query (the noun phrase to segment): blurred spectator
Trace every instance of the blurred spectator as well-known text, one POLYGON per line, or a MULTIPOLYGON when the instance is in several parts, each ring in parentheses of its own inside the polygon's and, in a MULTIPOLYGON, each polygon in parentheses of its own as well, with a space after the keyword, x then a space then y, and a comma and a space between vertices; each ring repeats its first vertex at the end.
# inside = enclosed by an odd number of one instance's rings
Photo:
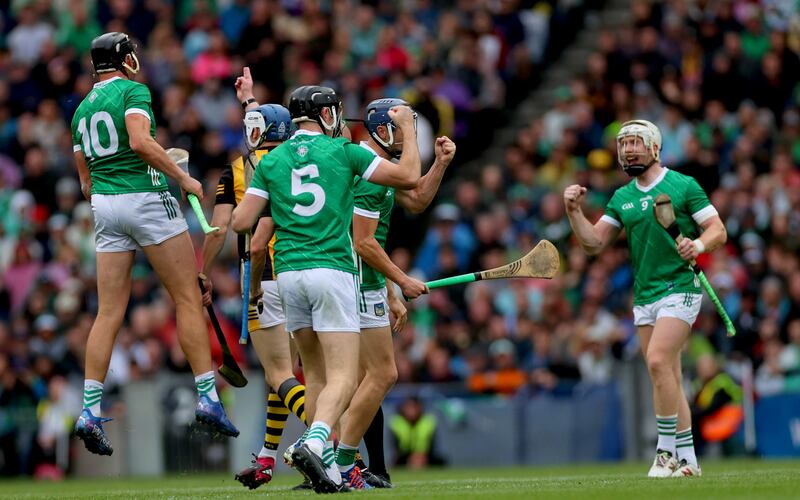
POLYGON ((395 446, 396 454, 395 465, 405 465, 414 469, 419 469, 434 465, 445 465, 444 460, 438 456, 435 447, 437 421, 435 416, 429 413, 425 413, 421 400, 415 397, 408 397, 400 403, 397 414, 390 419, 389 426, 395 446))
POLYGON ((68 9, 58 16, 59 25, 56 37, 57 44, 62 47, 68 47, 72 49, 79 55, 84 55, 88 53, 90 49, 92 40, 101 30, 97 20, 91 15, 89 2, 78 0, 70 0, 68 3, 68 9))
POLYGON ((45 45, 52 42, 54 31, 53 27, 43 19, 38 7, 32 3, 22 6, 18 11, 16 17, 16 25, 8 34, 6 40, 13 60, 28 65, 32 65, 38 61, 45 45))
POLYGON ((472 392, 482 393, 513 394, 526 383, 525 373, 517 367, 516 354, 516 349, 513 343, 507 339, 503 338, 493 341, 488 350, 491 360, 491 367, 489 371, 474 373, 468 378, 467 385, 472 392))
POLYGON ((734 435, 739 431, 743 419, 742 400, 742 388, 726 373, 721 371, 713 354, 704 354, 697 359, 697 379, 695 383, 695 395, 692 407, 692 425, 694 441, 698 454, 702 454, 706 444, 712 442, 729 442, 729 449, 733 446, 734 435))

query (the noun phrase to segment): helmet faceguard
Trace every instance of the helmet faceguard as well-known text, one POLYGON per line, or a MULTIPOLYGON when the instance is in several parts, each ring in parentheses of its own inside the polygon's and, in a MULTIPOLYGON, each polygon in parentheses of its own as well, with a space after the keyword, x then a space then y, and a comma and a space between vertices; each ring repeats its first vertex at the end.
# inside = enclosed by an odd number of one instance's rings
POLYGON ((618 160, 624 171, 631 177, 637 177, 641 175, 654 164, 659 161, 662 140, 659 129, 651 122, 644 120, 633 120, 624 123, 617 136, 617 152, 618 160), (630 143, 623 140, 630 137, 641 139, 645 151, 630 151, 630 143))
POLYGON ((91 58, 94 69, 97 74, 119 71, 126 73, 129 77, 136 74, 140 71, 140 65, 136 53, 137 48, 128 35, 124 33, 116 32, 109 32, 94 38, 91 44, 91 58), (126 58, 129 54, 133 62, 133 66, 127 63, 126 58))
POLYGON ((292 121, 288 110, 283 106, 275 104, 264 104, 246 113, 243 121, 245 130, 245 140, 248 147, 251 151, 256 149, 262 145, 265 141, 276 141, 281 142, 287 140, 290 135, 292 125, 292 121), (258 131, 258 137, 253 139, 254 131, 258 131))
POLYGON ((316 86, 303 86, 294 90, 290 95, 288 107, 293 123, 316 122, 326 134, 334 138, 340 136, 343 117, 341 100, 334 90, 328 87, 316 86), (332 118, 328 121, 321 116, 323 108, 329 108, 332 118))
MULTIPOLYGON (((388 113, 391 108, 398 106, 410 106, 407 102, 401 99, 387 98, 372 101, 367 107, 366 112, 366 118, 364 121, 370 135, 379 146, 390 156, 394 158, 399 158, 402 153, 402 149, 403 141, 399 142, 395 141, 395 131, 397 127, 392 120, 388 113), (378 127, 382 125, 385 126, 388 134, 387 140, 382 139, 378 132, 378 127)), ((414 111, 414 123, 416 131, 417 114, 414 111)))

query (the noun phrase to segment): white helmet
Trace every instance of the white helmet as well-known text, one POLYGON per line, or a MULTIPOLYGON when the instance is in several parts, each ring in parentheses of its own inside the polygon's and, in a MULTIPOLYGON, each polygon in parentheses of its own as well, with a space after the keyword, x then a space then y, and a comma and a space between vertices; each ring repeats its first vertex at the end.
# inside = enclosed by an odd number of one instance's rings
POLYGON ((646 120, 632 120, 624 123, 616 137, 617 143, 617 150, 618 160, 626 173, 631 176, 639 176, 651 166, 659 160, 662 141, 662 137, 658 127, 651 122, 646 120), (648 163, 647 158, 642 158, 643 161, 632 164, 630 164, 624 159, 622 148, 622 139, 629 136, 640 137, 652 158, 648 163))

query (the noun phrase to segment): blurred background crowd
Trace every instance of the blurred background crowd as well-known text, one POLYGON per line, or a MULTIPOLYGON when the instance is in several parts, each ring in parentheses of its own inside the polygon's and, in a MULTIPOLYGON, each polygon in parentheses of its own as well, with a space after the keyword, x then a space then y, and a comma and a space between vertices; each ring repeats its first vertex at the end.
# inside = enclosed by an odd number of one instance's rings
MULTIPOLYGON (((421 153, 430 164, 434 136, 449 135, 459 148, 446 177, 447 193, 420 219, 397 211, 388 247, 395 263, 425 280, 501 265, 526 253, 540 238, 552 241, 562 253, 563 271, 555 280, 484 282, 438 290, 409 305, 411 322, 395 339, 399 382, 453 382, 477 393, 510 395, 522 390, 568 393, 577 382, 604 383, 612 378, 616 361, 634 358, 639 350, 631 315, 633 278, 624 239, 598 258, 587 258, 573 240, 560 195, 566 185, 577 182, 589 188, 588 217, 599 217, 613 190, 628 181, 616 164, 614 137, 622 122, 637 116, 661 127, 664 165, 699 179, 728 227, 729 244, 699 261, 737 326, 739 334, 730 340, 707 300, 686 353, 686 371, 698 391, 725 370, 738 378, 746 363, 754 365, 758 395, 800 390, 800 11, 795 1, 633 1, 633 23, 621 30, 603 31, 581 74, 556 90, 556 105, 520 131, 500 162, 484 164, 476 176, 459 176, 459 164, 478 158, 516 106, 535 87, 544 68, 558 62, 558 54, 601 1, 458 0, 357 1, 229 0, 15 0, 0 4, 0 416, 0 451, 18 461, 3 464, 4 473, 32 472, 31 465, 54 453, 54 443, 80 409, 83 351, 96 307, 92 207, 82 200, 71 157, 71 115, 93 84, 88 55, 91 39, 104 31, 126 31, 138 41, 143 72, 136 78, 151 88, 160 144, 190 149, 192 173, 205 182, 208 210, 222 166, 241 151, 241 109, 231 85, 245 64, 252 69, 259 102, 280 102, 294 86, 319 83, 335 87, 343 98, 346 116, 357 118, 366 103, 377 97, 404 97, 418 110, 421 153)), ((149 378, 162 370, 189 372, 176 340, 172 305, 143 259, 135 267, 128 316, 113 355, 105 392, 112 394, 129 381, 149 378)), ((215 303, 231 333, 239 320, 238 273, 234 245, 228 244, 214 274, 215 303)), ((187 218, 199 251, 203 234, 190 214, 187 218)), ((235 354, 256 368, 255 357, 242 350, 235 354)), ((365 131, 352 121, 355 139, 365 131)))

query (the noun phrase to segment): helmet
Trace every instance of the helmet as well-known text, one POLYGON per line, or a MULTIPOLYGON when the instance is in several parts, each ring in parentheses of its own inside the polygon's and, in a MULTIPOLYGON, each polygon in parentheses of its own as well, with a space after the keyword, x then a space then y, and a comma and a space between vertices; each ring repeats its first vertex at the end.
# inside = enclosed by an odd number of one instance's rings
POLYGON ((329 132, 332 137, 337 137, 341 134, 342 116, 342 101, 335 91, 329 87, 315 86, 302 86, 292 91, 289 97, 288 110, 294 123, 309 121, 317 122, 324 131, 329 132), (325 122, 321 116, 322 109, 327 107, 331 109, 332 123, 325 122))
POLYGON ((245 129, 245 140, 250 150, 258 148, 265 141, 284 141, 289 138, 292 122, 288 109, 281 105, 275 104, 263 104, 252 110, 247 112, 243 121, 245 129), (254 129, 261 131, 255 141, 251 140, 254 129))
POLYGON ((127 70, 134 74, 138 73, 140 68, 139 62, 136 55, 136 47, 127 34, 118 32, 108 32, 93 39, 91 45, 91 59, 95 72, 99 74, 115 71, 123 71, 127 70), (135 67, 129 66, 124 60, 129 53, 135 63, 135 67))
POLYGON ((630 176, 635 177, 640 175, 659 160, 662 141, 661 134, 657 126, 646 120, 632 120, 624 123, 616 137, 618 161, 622 166, 624 171, 630 176), (643 160, 636 163, 629 164, 625 158, 622 147, 622 139, 632 136, 637 137, 641 139, 647 151, 652 157, 650 161, 646 164, 643 162, 647 159, 643 153, 639 155, 643 160))
MULTIPOLYGON (((395 158, 399 158, 401 153, 398 148, 390 149, 395 145, 394 136, 394 132, 396 126, 388 114, 389 110, 397 106, 410 106, 407 102, 401 99, 392 98, 376 99, 369 103, 366 109, 366 115, 365 124, 368 131, 377 144, 388 154, 395 158), (385 126, 388 132, 388 141, 381 139, 378 133, 378 127, 382 125, 385 126)), ((414 112, 415 128, 417 115, 414 112)))

